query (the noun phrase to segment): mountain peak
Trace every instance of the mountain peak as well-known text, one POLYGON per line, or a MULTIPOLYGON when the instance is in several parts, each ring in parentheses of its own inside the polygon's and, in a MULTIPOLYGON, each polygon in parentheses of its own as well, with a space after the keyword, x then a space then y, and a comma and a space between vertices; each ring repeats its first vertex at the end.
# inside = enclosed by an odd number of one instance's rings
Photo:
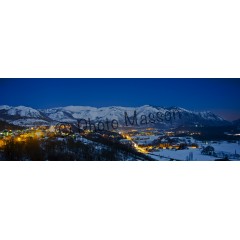
MULTIPOLYGON (((157 113, 164 114, 168 111, 180 111, 182 118, 178 122, 174 122, 175 125, 180 124, 191 124, 212 125, 227 124, 227 122, 213 113, 209 111, 205 111, 199 112, 192 111, 179 107, 174 106, 166 108, 167 107, 158 107, 150 105, 145 105, 138 107, 123 107, 119 106, 101 107, 98 108, 89 106, 70 106, 46 109, 38 110, 34 109, 30 107, 22 106, 13 107, 6 105, 2 105, 0 108, 0 118, 4 119, 10 123, 18 125, 30 125, 36 123, 49 124, 52 122, 74 122, 80 119, 89 119, 94 122, 100 121, 104 121, 106 119, 112 120, 115 119, 120 123, 124 123, 125 119, 125 111, 130 115, 128 116, 133 116, 135 111, 138 113, 138 116, 144 115, 148 117, 151 113, 156 116, 157 113)), ((163 123, 166 125, 173 124, 171 121, 167 123, 163 123)))
POLYGON ((10 106, 6 105, 1 105, 0 108, 0 110, 7 110, 11 108, 10 106))

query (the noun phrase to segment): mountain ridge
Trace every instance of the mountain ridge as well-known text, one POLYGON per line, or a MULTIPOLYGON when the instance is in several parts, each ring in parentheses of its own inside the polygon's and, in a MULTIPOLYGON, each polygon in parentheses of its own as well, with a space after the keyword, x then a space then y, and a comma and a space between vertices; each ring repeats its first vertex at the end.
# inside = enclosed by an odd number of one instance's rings
POLYGON ((0 108, 0 119, 7 121, 9 123, 20 126, 45 125, 49 125, 53 123, 62 122, 69 122, 67 123, 75 122, 79 119, 89 119, 94 122, 101 121, 107 118, 110 120, 115 119, 121 124, 125 121, 124 120, 125 111, 130 117, 134 116, 135 111, 139 117, 144 116, 142 115, 148 116, 151 114, 165 114, 168 112, 176 112, 183 117, 181 119, 158 125, 166 125, 164 126, 172 125, 176 126, 181 124, 192 125, 227 125, 232 123, 215 114, 210 111, 194 111, 188 110, 184 108, 174 106, 170 107, 161 107, 157 106, 145 105, 138 107, 128 107, 116 106, 102 107, 80 106, 69 106, 52 108, 42 109, 36 109, 29 107, 24 106, 20 106, 14 107, 6 105, 2 105, 0 108))

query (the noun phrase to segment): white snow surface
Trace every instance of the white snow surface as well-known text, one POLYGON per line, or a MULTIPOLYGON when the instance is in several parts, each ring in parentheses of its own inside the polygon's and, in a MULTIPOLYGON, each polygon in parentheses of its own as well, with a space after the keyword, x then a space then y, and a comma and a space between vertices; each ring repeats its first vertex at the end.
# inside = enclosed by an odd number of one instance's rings
POLYGON ((7 114, 13 116, 17 115, 15 116, 28 117, 37 118, 41 117, 41 113, 37 110, 34 109, 30 107, 21 106, 13 107, 5 105, 2 106, 0 106, 0 110, 7 110, 7 114))
POLYGON ((7 110, 11 108, 10 106, 6 105, 1 105, 0 108, 0 110, 7 110))
MULTIPOLYGON (((37 110, 30 107, 21 106, 15 107, 5 105, 0 106, 0 110, 7 111, 3 114, 7 114, 10 116, 16 116, 24 118, 39 118, 48 117, 50 120, 60 122, 72 122, 78 119, 84 119, 94 121, 104 121, 107 119, 111 120, 115 119, 121 124, 125 122, 125 111, 131 119, 134 115, 135 110, 138 116, 138 117, 142 115, 149 116, 149 114, 153 114, 156 118, 156 113, 160 112, 164 114, 168 111, 177 110, 175 111, 191 113, 196 116, 200 116, 204 119, 212 121, 223 121, 223 119, 210 112, 195 112, 191 111, 181 108, 168 108, 158 107, 147 105, 142 106, 138 107, 123 107, 119 106, 101 107, 99 108, 87 106, 70 106, 54 108, 46 109, 41 109, 37 110)), ((163 124, 167 124, 164 121, 163 124)))
MULTIPOLYGON (((126 111, 129 117, 133 116, 135 110, 138 116, 144 115, 149 116, 150 113, 153 114, 160 112, 164 114, 170 109, 160 107, 156 107, 148 105, 137 107, 123 107, 119 106, 101 107, 99 108, 87 106, 69 106, 57 108, 47 109, 40 110, 44 113, 50 118, 54 120, 58 120, 61 121, 66 118, 73 119, 89 119, 95 121, 95 120, 99 121, 107 118, 111 120, 115 119, 119 121, 123 120, 126 111)), ((192 112, 182 108, 176 108, 177 111, 184 112, 193 113, 193 114, 202 116, 204 118, 211 120, 216 119, 221 121, 222 119, 216 116, 210 112, 192 112)))
MULTIPOLYGON (((202 149, 191 149, 181 150, 175 151, 177 150, 170 150, 164 149, 162 150, 150 153, 149 155, 153 158, 157 160, 169 160, 169 158, 173 158, 179 160, 186 160, 190 153, 193 153, 193 161, 212 161, 218 158, 215 157, 206 155, 202 155, 201 153, 202 149), (165 157, 161 158, 159 157, 160 155, 165 157), (155 154, 153 155, 152 155, 150 154, 155 154), (154 155, 156 155, 158 156, 154 156, 154 155)), ((235 150, 237 154, 240 154, 240 145, 237 143, 229 143, 224 141, 222 142, 217 143, 201 144, 199 143, 200 146, 210 146, 214 147, 216 153, 217 152, 224 152, 230 154, 235 154, 235 150)), ((232 159, 235 160, 237 159, 232 159)))
POLYGON ((12 121, 10 122, 13 124, 19 126, 29 126, 29 127, 37 125, 48 125, 48 122, 43 120, 33 118, 29 118, 27 119, 20 119, 12 121))

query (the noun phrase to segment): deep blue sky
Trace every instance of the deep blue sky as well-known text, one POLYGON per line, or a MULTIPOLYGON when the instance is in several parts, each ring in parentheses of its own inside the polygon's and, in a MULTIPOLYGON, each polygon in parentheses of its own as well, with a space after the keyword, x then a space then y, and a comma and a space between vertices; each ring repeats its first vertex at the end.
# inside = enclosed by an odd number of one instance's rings
POLYGON ((178 106, 192 110, 211 110, 229 120, 240 118, 240 79, 0 79, 0 89, 1 93, 0 100, 0 105, 6 105, 17 106, 21 105, 28 106, 35 108, 47 108, 72 105, 95 106, 97 107, 118 105, 125 106, 138 106, 147 104, 158 106, 178 106))

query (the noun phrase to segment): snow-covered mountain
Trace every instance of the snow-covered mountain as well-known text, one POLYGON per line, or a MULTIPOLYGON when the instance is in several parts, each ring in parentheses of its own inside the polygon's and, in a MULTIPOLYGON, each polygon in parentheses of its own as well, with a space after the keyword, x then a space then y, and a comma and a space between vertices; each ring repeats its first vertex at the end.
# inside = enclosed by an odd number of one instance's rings
POLYGON ((75 122, 79 119, 90 119, 92 122, 96 122, 116 119, 120 125, 124 125, 125 121, 125 113, 127 113, 130 118, 134 116, 135 111, 139 120, 141 120, 141 116, 145 116, 155 118, 159 117, 164 119, 167 116, 168 121, 156 122, 157 126, 167 126, 190 125, 194 124, 216 126, 229 124, 230 123, 209 111, 200 112, 196 112, 177 107, 166 108, 147 105, 135 108, 131 107, 125 107, 115 106, 98 108, 83 106, 71 106, 47 109, 40 109, 38 110, 28 107, 21 106, 15 107, 4 105, 0 107, 0 119, 16 125, 28 126, 41 124, 42 125, 48 125, 59 122, 69 122, 67 123, 75 122), (169 113, 171 116, 171 120, 169 120, 169 113))
POLYGON ((7 121, 9 123, 20 126, 25 126, 38 124, 42 125, 44 124, 48 124, 50 119, 47 118, 44 114, 39 111, 32 108, 23 106, 13 107, 5 105, 1 106, 0 107, 0 119, 3 120, 7 121))

